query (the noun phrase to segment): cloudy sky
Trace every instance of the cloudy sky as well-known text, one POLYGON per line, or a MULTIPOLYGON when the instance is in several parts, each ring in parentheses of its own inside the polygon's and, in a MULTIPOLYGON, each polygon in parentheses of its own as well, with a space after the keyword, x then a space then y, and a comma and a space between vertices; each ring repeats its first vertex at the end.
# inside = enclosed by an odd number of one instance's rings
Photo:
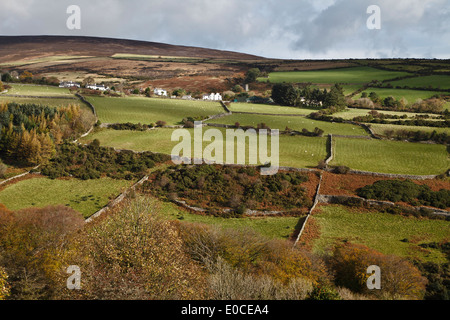
POLYGON ((0 0, 0 35, 80 35, 132 39, 202 47, 243 52, 266 57, 298 59, 404 57, 431 58, 450 58, 450 0, 127 0, 0 0), (69 30, 65 24, 69 16, 66 12, 69 5, 78 5, 81 11, 81 30, 69 30), (381 10, 381 29, 369 30, 366 23, 371 15, 366 12, 369 5, 377 5, 381 10))

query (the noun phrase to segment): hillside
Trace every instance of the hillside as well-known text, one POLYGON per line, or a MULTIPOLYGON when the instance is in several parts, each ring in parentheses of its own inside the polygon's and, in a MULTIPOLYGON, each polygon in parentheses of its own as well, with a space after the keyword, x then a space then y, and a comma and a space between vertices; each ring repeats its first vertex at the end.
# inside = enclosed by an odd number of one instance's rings
POLYGON ((146 55, 188 57, 197 58, 209 58, 239 60, 258 60, 263 58, 256 56, 234 52, 186 46, 180 46, 161 43, 96 37, 66 36, 0 36, 0 52, 3 62, 14 61, 21 59, 25 59, 57 55, 84 56, 91 56, 102 57, 111 56, 117 53, 122 53, 146 55))

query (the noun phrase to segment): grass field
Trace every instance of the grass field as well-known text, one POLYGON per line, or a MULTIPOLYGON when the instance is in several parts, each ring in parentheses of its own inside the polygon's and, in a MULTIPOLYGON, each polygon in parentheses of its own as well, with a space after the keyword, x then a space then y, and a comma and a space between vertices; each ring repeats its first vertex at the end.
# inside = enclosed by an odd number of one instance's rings
MULTIPOLYGON (((333 114, 333 117, 340 117, 344 119, 350 120, 354 118, 354 117, 363 116, 367 116, 370 111, 372 111, 372 109, 362 109, 352 108, 348 108, 343 111, 339 112, 333 114)), ((388 115, 395 115, 400 116, 407 115, 409 119, 410 118, 414 117, 417 115, 425 115, 422 113, 405 112, 399 111, 375 110, 379 113, 380 113, 388 115)), ((432 117, 436 117, 439 115, 433 114, 429 114, 431 118, 432 117)))
POLYGON ((229 107, 228 107, 231 112, 249 112, 254 113, 277 114, 290 114, 307 115, 314 112, 316 112, 320 109, 314 108, 305 108, 289 107, 274 105, 263 104, 241 103, 231 103, 229 107))
POLYGON ((273 129, 285 130, 286 126, 293 130, 301 131, 304 128, 312 132, 317 127, 324 130, 324 134, 357 135, 368 136, 368 134, 362 127, 350 124, 334 123, 323 121, 318 121, 299 116, 278 116, 266 115, 244 114, 232 114, 231 116, 215 119, 207 122, 214 123, 233 125, 237 122, 242 126, 250 125, 256 128, 259 123, 264 123, 273 129))
POLYGON ((371 128, 375 134, 382 135, 384 135, 384 131, 387 130, 393 130, 398 131, 396 130, 418 131, 431 132, 435 131, 438 133, 444 133, 444 132, 450 135, 450 128, 429 127, 419 126, 404 126, 400 125, 380 124, 370 124, 371 128))
POLYGON ((407 75, 409 73, 379 70, 371 67, 353 67, 349 68, 344 68, 327 70, 309 71, 279 72, 270 73, 268 78, 259 78, 258 81, 265 81, 270 80, 271 83, 291 82, 294 83, 303 83, 310 82, 315 84, 332 83, 361 84, 370 82, 373 80, 386 80, 407 75))
MULTIPOLYGON (((171 136, 174 129, 160 129, 143 132, 135 131, 121 131, 106 129, 102 129, 80 140, 84 144, 98 138, 102 145, 123 149, 129 149, 139 151, 150 151, 171 154, 173 147, 180 142, 171 142, 171 136)), ((307 167, 313 167, 317 165, 319 160, 323 160, 326 156, 326 142, 327 138, 323 137, 282 136, 279 136, 279 144, 280 166, 289 166, 302 168, 307 167)), ((239 145, 239 150, 244 150, 248 155, 248 142, 246 146, 239 145)), ((213 128, 222 132, 223 138, 226 138, 225 129, 221 129, 213 128)), ((203 149, 211 143, 209 142, 203 142, 203 149)), ((193 129, 189 129, 192 139, 194 135, 193 129)), ((271 141, 269 137, 268 142, 268 148, 270 151, 271 141)), ((235 146, 235 160, 237 152, 238 143, 235 146)), ((203 132, 208 129, 203 127, 203 132)), ((223 144, 225 149, 225 142, 223 144)))
POLYGON ((206 224, 220 227, 226 229, 251 229, 269 238, 278 239, 288 239, 295 229, 301 218, 302 217, 253 217, 231 218, 223 218, 211 216, 194 214, 188 212, 176 205, 170 202, 164 202, 152 197, 148 197, 151 202, 156 206, 162 218, 170 220, 177 220, 181 222, 203 223, 206 224))
POLYGON ((440 174, 447 170, 450 166, 450 162, 445 145, 439 145, 380 140, 371 140, 340 138, 333 138, 335 147, 334 152, 334 158, 330 165, 344 165, 356 170, 386 173, 422 175, 427 175, 440 174))
POLYGON ((7 102, 15 102, 21 104, 38 104, 51 107, 58 107, 72 105, 77 105, 84 106, 86 105, 77 99, 68 99, 63 97, 54 99, 44 98, 31 98, 5 97, 0 95, 0 103, 7 102))
POLYGON ((57 96, 62 95, 62 96, 66 95, 73 96, 70 92, 68 88, 62 88, 51 86, 28 85, 18 84, 13 84, 11 89, 8 89, 7 94, 16 95, 39 96, 57 96))
POLYGON ((11 210, 17 210, 30 207, 41 207, 60 204, 68 206, 88 217, 107 204, 110 197, 115 198, 124 189, 132 184, 132 181, 118 180, 107 178, 92 180, 85 180, 71 179, 65 180, 59 179, 53 180, 41 177, 37 177, 31 179, 23 180, 8 186, 0 192, 0 203, 2 203, 11 210))
MULTIPOLYGON (((379 95, 381 99, 385 99, 387 97, 391 96, 398 100, 405 98, 410 106, 413 104, 419 99, 423 99, 422 100, 430 98, 435 95, 441 92, 431 91, 412 90, 402 89, 396 89, 374 88, 369 88, 365 91, 369 96, 370 92, 375 92, 379 95)), ((355 100, 361 98, 362 91, 361 94, 356 95, 352 98, 355 100)))
POLYGON ((423 87, 428 88, 428 87, 440 89, 450 89, 450 76, 446 75, 433 75, 429 76, 425 76, 421 77, 411 78, 395 81, 389 82, 394 86, 423 87))
POLYGON ((146 124, 155 123, 160 120, 165 121, 169 125, 179 124, 183 119, 189 116, 193 117, 208 116, 225 112, 219 102, 189 101, 185 100, 136 97, 117 98, 107 97, 86 97, 87 100, 93 104, 97 112, 99 119, 102 123, 124 123, 126 122, 146 124))
POLYGON ((406 217, 386 213, 370 212, 360 213, 356 211, 351 211, 346 207, 334 206, 319 206, 317 212, 313 216, 320 226, 320 238, 314 241, 313 250, 315 252, 322 253, 337 242, 345 240, 354 243, 362 244, 386 254, 392 254, 406 258, 416 258, 441 263, 447 262, 445 255, 437 249, 428 248, 424 249, 418 246, 422 243, 439 242, 448 238, 450 231, 450 225, 449 221, 420 219, 411 217, 406 217), (408 238, 408 241, 401 241, 408 238))

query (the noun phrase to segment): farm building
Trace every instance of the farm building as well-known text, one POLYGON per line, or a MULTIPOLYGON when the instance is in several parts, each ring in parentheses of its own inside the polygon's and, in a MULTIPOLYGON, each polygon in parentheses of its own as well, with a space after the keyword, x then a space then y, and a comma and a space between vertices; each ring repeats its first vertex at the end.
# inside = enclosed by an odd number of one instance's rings
POLYGON ((93 85, 87 85, 86 88, 94 90, 98 90, 102 91, 109 90, 109 87, 105 87, 105 85, 99 85, 95 84, 93 85))
POLYGON ((203 95, 203 100, 219 101, 222 100, 222 95, 218 93, 209 93, 211 94, 207 94, 203 95))
POLYGON ((154 90, 154 94, 160 96, 167 96, 167 91, 163 89, 159 88, 155 88, 154 90))
POLYGON ((67 81, 69 82, 61 82, 59 86, 61 88, 68 88, 75 87, 80 88, 80 84, 78 83, 76 83, 72 81, 67 81))

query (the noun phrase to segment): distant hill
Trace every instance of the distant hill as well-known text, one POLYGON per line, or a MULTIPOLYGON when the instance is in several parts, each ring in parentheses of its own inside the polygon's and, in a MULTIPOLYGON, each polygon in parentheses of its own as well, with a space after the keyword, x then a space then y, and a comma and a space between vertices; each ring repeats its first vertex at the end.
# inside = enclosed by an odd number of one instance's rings
POLYGON ((195 47, 173 45, 161 43, 131 40, 95 37, 71 36, 0 36, 0 54, 3 62, 14 61, 38 57, 56 55, 68 55, 95 56, 99 57, 110 56, 118 53, 148 55, 189 57, 198 58, 211 58, 233 60, 258 60, 265 59, 257 56, 234 52, 195 47))

